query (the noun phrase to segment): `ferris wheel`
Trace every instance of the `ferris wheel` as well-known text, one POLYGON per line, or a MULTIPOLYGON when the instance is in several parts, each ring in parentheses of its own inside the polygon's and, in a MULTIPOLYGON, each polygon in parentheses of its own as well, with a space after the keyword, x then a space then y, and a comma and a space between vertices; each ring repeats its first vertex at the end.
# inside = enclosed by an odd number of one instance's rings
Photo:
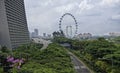
MULTIPOLYGON (((63 24, 62 23, 65 16, 71 16, 75 23, 73 25, 69 25, 68 27, 68 25, 64 28, 67 30, 63 32, 67 34, 64 36, 68 37, 72 36, 73 34, 73 36, 77 35, 78 27, 77 22, 74 16, 70 13, 65 13, 65 15, 64 13, 60 19, 59 24, 59 30, 62 31, 63 31, 63 27, 62 29, 63 24), (73 28, 74 25, 75 28, 73 28), (74 30, 74 31, 73 32, 73 30, 74 30)), ((64 24, 64 26, 65 26, 65 25, 64 24)))

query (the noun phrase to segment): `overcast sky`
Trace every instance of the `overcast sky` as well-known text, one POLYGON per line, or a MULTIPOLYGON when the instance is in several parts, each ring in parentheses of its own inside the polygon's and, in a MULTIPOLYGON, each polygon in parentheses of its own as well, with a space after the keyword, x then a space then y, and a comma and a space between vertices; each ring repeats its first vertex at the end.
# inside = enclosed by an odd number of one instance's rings
MULTIPOLYGON (((64 13, 70 13, 74 15, 78 23, 78 33, 88 32, 94 34, 100 35, 101 34, 105 34, 111 32, 120 32, 120 0, 24 0, 25 2, 26 11, 27 19, 29 30, 31 33, 35 28, 39 29, 39 34, 42 35, 42 33, 53 33, 51 32, 59 30, 58 25, 59 25, 59 21, 61 17, 64 13)), ((63 26, 72 25, 74 29, 74 26, 75 24, 71 16, 65 16, 62 23, 62 28, 64 31, 65 27, 63 26)))

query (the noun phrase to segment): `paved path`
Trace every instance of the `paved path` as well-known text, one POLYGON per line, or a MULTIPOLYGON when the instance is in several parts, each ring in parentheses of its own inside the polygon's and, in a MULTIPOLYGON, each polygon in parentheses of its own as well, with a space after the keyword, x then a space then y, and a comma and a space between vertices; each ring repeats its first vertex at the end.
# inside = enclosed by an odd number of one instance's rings
POLYGON ((70 52, 67 53, 69 53, 72 60, 72 62, 74 65, 74 67, 77 73, 92 73, 84 64, 83 62, 78 59, 75 55, 70 52))
POLYGON ((46 49, 51 42, 49 41, 44 41, 43 44, 43 48, 42 46, 41 50, 46 49))
POLYGON ((41 49, 41 50, 46 49, 51 42, 52 41, 48 41, 43 39, 37 38, 35 38, 33 39, 35 43, 39 43, 44 45, 43 46, 41 49))

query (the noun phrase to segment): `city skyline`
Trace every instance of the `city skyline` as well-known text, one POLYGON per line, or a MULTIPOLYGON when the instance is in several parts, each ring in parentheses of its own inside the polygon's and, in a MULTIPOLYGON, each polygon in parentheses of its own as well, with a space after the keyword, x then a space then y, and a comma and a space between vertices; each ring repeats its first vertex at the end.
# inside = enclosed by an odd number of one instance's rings
MULTIPOLYGON (((120 0, 74 0, 60 0, 59 2, 56 0, 39 0, 33 1, 25 0, 25 5, 26 9, 27 19, 30 33, 31 32, 36 28, 39 29, 40 33, 38 34, 42 35, 44 33, 51 33, 55 31, 59 30, 59 21, 61 17, 64 13, 70 13, 74 15, 78 23, 78 33, 91 33, 97 35, 105 34, 111 32, 120 32, 120 24, 119 26, 120 20, 120 0)), ((62 26, 67 24, 71 24, 74 25, 74 23, 71 18, 66 16, 63 21, 62 26), (69 20, 71 21, 68 21, 69 20)))

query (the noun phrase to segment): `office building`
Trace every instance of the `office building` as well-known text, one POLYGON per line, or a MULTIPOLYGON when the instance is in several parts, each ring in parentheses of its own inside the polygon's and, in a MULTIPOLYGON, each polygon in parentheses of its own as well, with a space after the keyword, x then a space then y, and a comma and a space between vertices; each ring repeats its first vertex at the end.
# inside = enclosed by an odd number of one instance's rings
POLYGON ((34 33, 37 38, 39 34, 38 33, 38 29, 34 29, 34 33))
POLYGON ((5 46, 7 46, 9 48, 15 48, 23 44, 29 43, 29 34, 27 24, 25 10, 24 4, 24 0, 0 0, 0 45, 5 46))
POLYGON ((31 38, 38 38, 39 37, 39 33, 38 29, 34 29, 34 32, 31 33, 31 38))

